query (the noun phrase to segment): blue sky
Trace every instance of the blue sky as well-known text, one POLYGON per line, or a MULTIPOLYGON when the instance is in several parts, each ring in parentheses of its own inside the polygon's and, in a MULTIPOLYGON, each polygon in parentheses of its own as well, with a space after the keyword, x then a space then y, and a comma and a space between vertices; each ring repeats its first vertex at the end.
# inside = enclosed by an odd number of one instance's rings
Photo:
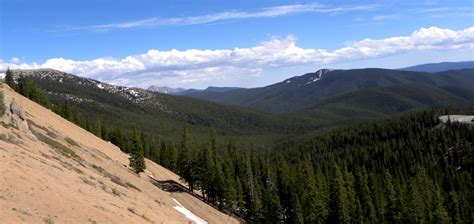
POLYGON ((147 87, 152 84, 162 86, 203 88, 210 85, 251 87, 267 85, 297 75, 323 68, 349 68, 374 67, 395 68, 430 62, 474 60, 474 21, 473 2, 468 0, 430 1, 220 1, 157 1, 135 0, 2 0, 0 4, 0 69, 11 68, 53 68, 120 85, 147 87))

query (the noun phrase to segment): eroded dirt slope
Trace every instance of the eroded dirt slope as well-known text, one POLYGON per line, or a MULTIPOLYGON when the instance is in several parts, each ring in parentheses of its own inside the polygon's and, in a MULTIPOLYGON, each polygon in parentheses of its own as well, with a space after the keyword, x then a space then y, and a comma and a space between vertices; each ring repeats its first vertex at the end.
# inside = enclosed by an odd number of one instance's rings
POLYGON ((1 124, 0 129, 0 220, 4 223, 32 222, 37 223, 194 223, 174 208, 178 204, 172 199, 175 199, 197 216, 208 223, 237 223, 237 220, 222 213, 186 193, 170 193, 161 190, 151 183, 149 176, 162 180, 170 180, 179 181, 179 176, 156 164, 147 160, 147 170, 139 176, 135 174, 127 167, 129 157, 112 144, 102 140, 48 110, 18 94, 5 85, 0 83, 0 91, 4 93, 4 100, 6 107, 6 113, 0 120, 1 124))

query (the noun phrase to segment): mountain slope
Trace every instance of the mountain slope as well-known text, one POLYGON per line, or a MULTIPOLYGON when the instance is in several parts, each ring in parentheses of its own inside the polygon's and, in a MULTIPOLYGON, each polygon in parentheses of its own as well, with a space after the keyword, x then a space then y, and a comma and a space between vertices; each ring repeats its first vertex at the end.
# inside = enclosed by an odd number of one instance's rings
POLYGON ((445 107, 452 106, 456 107, 465 106, 474 106, 474 89, 448 86, 438 88, 424 85, 408 84, 362 90, 349 93, 336 97, 331 98, 322 102, 316 106, 310 109, 297 112, 297 114, 310 117, 323 117, 334 120, 368 119, 380 118, 407 112, 434 107, 445 107))
POLYGON ((24 75, 32 78, 47 92, 52 103, 61 104, 66 99, 77 105, 79 110, 85 114, 91 114, 112 126, 120 126, 130 130, 134 124, 153 137, 173 139, 180 138, 183 126, 187 125, 194 136, 198 138, 208 138, 209 129, 214 128, 219 134, 230 137, 234 136, 247 137, 254 139, 262 136, 269 141, 268 135, 276 135, 297 134, 313 128, 316 124, 303 118, 290 117, 286 115, 276 115, 233 106, 227 106, 188 97, 174 96, 146 91, 141 89, 114 86, 96 81, 53 70, 14 70, 15 76, 24 75), (129 122, 122 122, 125 116, 129 122))
POLYGON ((173 95, 177 95, 184 96, 192 94, 196 95, 209 94, 215 94, 228 92, 234 90, 241 89, 243 88, 235 87, 218 87, 210 86, 203 90, 193 89, 189 89, 178 93, 173 95))
POLYGON ((222 93, 194 93, 187 95, 194 97, 211 101, 242 106, 272 112, 291 112, 296 111, 314 106, 326 99, 354 91, 373 88, 404 84, 417 84, 431 86, 438 86, 449 85, 467 88, 474 88, 474 70, 464 70, 450 71, 438 73, 425 73, 393 70, 379 69, 328 70, 324 69, 313 73, 309 73, 302 76, 297 76, 269 86, 259 88, 247 89, 240 89, 222 93))
POLYGON ((37 223, 41 222, 110 223, 189 223, 188 219, 175 208, 177 204, 175 199, 192 212, 211 224, 224 222, 237 223, 235 219, 221 213, 197 199, 185 193, 171 193, 163 191, 150 182, 149 175, 159 180, 169 180, 178 181, 179 177, 160 166, 148 160, 146 162, 148 169, 139 177, 126 167, 128 163, 128 156, 115 146, 98 138, 92 134, 67 121, 50 111, 16 93, 4 84, 0 84, 0 90, 4 95, 6 114, 0 118, 2 125, 0 129, 0 156, 2 160, 0 175, 0 220, 7 223, 30 222, 37 223))
POLYGON ((148 91, 161 93, 174 95, 177 94, 182 93, 180 92, 186 91, 186 89, 180 88, 173 88, 165 86, 156 86, 152 85, 147 88, 148 91))
POLYGON ((474 69, 474 61, 464 61, 462 62, 449 62, 433 63, 417 65, 399 69, 400 70, 406 71, 427 72, 431 72, 431 73, 447 71, 451 70, 470 69, 474 69))

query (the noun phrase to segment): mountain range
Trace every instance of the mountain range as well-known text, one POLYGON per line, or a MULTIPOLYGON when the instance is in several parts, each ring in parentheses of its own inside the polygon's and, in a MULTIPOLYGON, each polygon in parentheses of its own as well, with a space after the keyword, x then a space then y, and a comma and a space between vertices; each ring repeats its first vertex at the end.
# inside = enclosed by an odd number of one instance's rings
MULTIPOLYGON (((14 70, 0 86, 0 120, 0 152, 6 159, 6 172, 0 174, 10 185, 2 185, 0 211, 6 213, 8 222, 25 221, 68 222, 73 214, 75 220, 94 222, 100 220, 115 222, 167 222, 228 223, 237 222, 264 223, 295 222, 292 217, 313 217, 316 211, 334 211, 335 204, 343 203, 346 207, 321 216, 322 222, 333 222, 341 210, 358 213, 350 222, 360 222, 366 213, 375 222, 385 222, 385 216, 404 222, 422 218, 428 222, 456 220, 470 220, 471 209, 472 140, 472 127, 439 121, 439 116, 453 114, 472 114, 474 106, 474 69, 463 69, 432 73, 369 68, 365 69, 337 70, 323 69, 261 88, 243 89, 216 88, 192 93, 203 98, 221 96, 222 102, 213 102, 188 96, 177 96, 136 88, 117 86, 51 69, 14 70), (141 172, 135 169, 141 155, 144 164, 141 172), (457 205, 465 214, 450 209, 457 205), (414 208, 423 215, 413 215, 413 210, 404 208, 414 208), (223 100, 234 99, 234 105, 223 100), (420 204, 420 198, 427 198, 426 202, 420 204), (437 211, 435 217, 430 209, 437 211)), ((304 223, 318 223, 316 219, 305 219, 304 223)))
POLYGON ((436 72, 440 72, 452 70, 467 69, 474 69, 474 61, 464 61, 460 62, 448 62, 434 63, 422 64, 408 67, 399 69, 400 70, 408 71, 429 72, 435 73, 436 72))
POLYGON ((308 73, 301 76, 297 76, 272 85, 258 88, 232 90, 224 93, 203 92, 191 93, 186 96, 217 102, 251 108, 264 111, 281 113, 297 111, 313 107, 327 99, 340 95, 356 91, 396 85, 406 85, 417 84, 424 85, 436 88, 443 86, 457 86, 461 88, 474 88, 474 69, 469 69, 457 70, 435 73, 403 71, 384 69, 370 68, 366 69, 336 70, 323 69, 313 73, 308 73))
POLYGON ((218 87, 210 86, 205 89, 201 90, 197 89, 174 88, 163 86, 161 87, 152 85, 147 88, 148 91, 167 94, 172 95, 186 95, 205 92, 220 93, 227 92, 233 90, 240 89, 242 88, 236 87, 218 87))
POLYGON ((67 99, 77 106, 83 113, 92 114, 109 124, 130 128, 134 125, 141 127, 146 133, 163 138, 178 138, 184 125, 190 125, 192 134, 199 137, 204 137, 211 126, 224 136, 255 139, 264 136, 260 142, 272 141, 280 136, 297 135, 322 127, 349 122, 360 119, 370 119, 390 116, 430 107, 465 106, 474 104, 474 70, 468 69, 456 70, 436 73, 418 72, 370 68, 366 69, 336 70, 322 69, 315 72, 293 77, 269 86, 251 89, 210 87, 205 90, 195 91, 186 90, 187 95, 177 96, 149 91, 143 89, 115 86, 51 69, 29 70, 13 70, 15 76, 28 76, 33 78, 48 94, 53 104, 61 104, 67 99), (131 121, 123 125, 120 119, 125 116, 131 121))

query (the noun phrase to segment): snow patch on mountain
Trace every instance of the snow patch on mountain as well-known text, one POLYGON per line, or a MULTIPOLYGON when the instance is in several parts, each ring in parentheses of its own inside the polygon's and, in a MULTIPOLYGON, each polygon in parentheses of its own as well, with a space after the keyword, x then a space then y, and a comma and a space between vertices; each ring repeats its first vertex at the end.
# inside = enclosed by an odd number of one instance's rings
POLYGON ((304 85, 310 84, 318 81, 322 79, 323 75, 334 70, 329 69, 321 69, 319 70, 315 73, 314 74, 311 78, 310 76, 310 80, 305 83, 304 85))
POLYGON ((183 88, 173 88, 165 86, 155 86, 153 85, 149 87, 148 88, 147 90, 149 91, 161 93, 168 94, 176 94, 187 90, 183 88))

